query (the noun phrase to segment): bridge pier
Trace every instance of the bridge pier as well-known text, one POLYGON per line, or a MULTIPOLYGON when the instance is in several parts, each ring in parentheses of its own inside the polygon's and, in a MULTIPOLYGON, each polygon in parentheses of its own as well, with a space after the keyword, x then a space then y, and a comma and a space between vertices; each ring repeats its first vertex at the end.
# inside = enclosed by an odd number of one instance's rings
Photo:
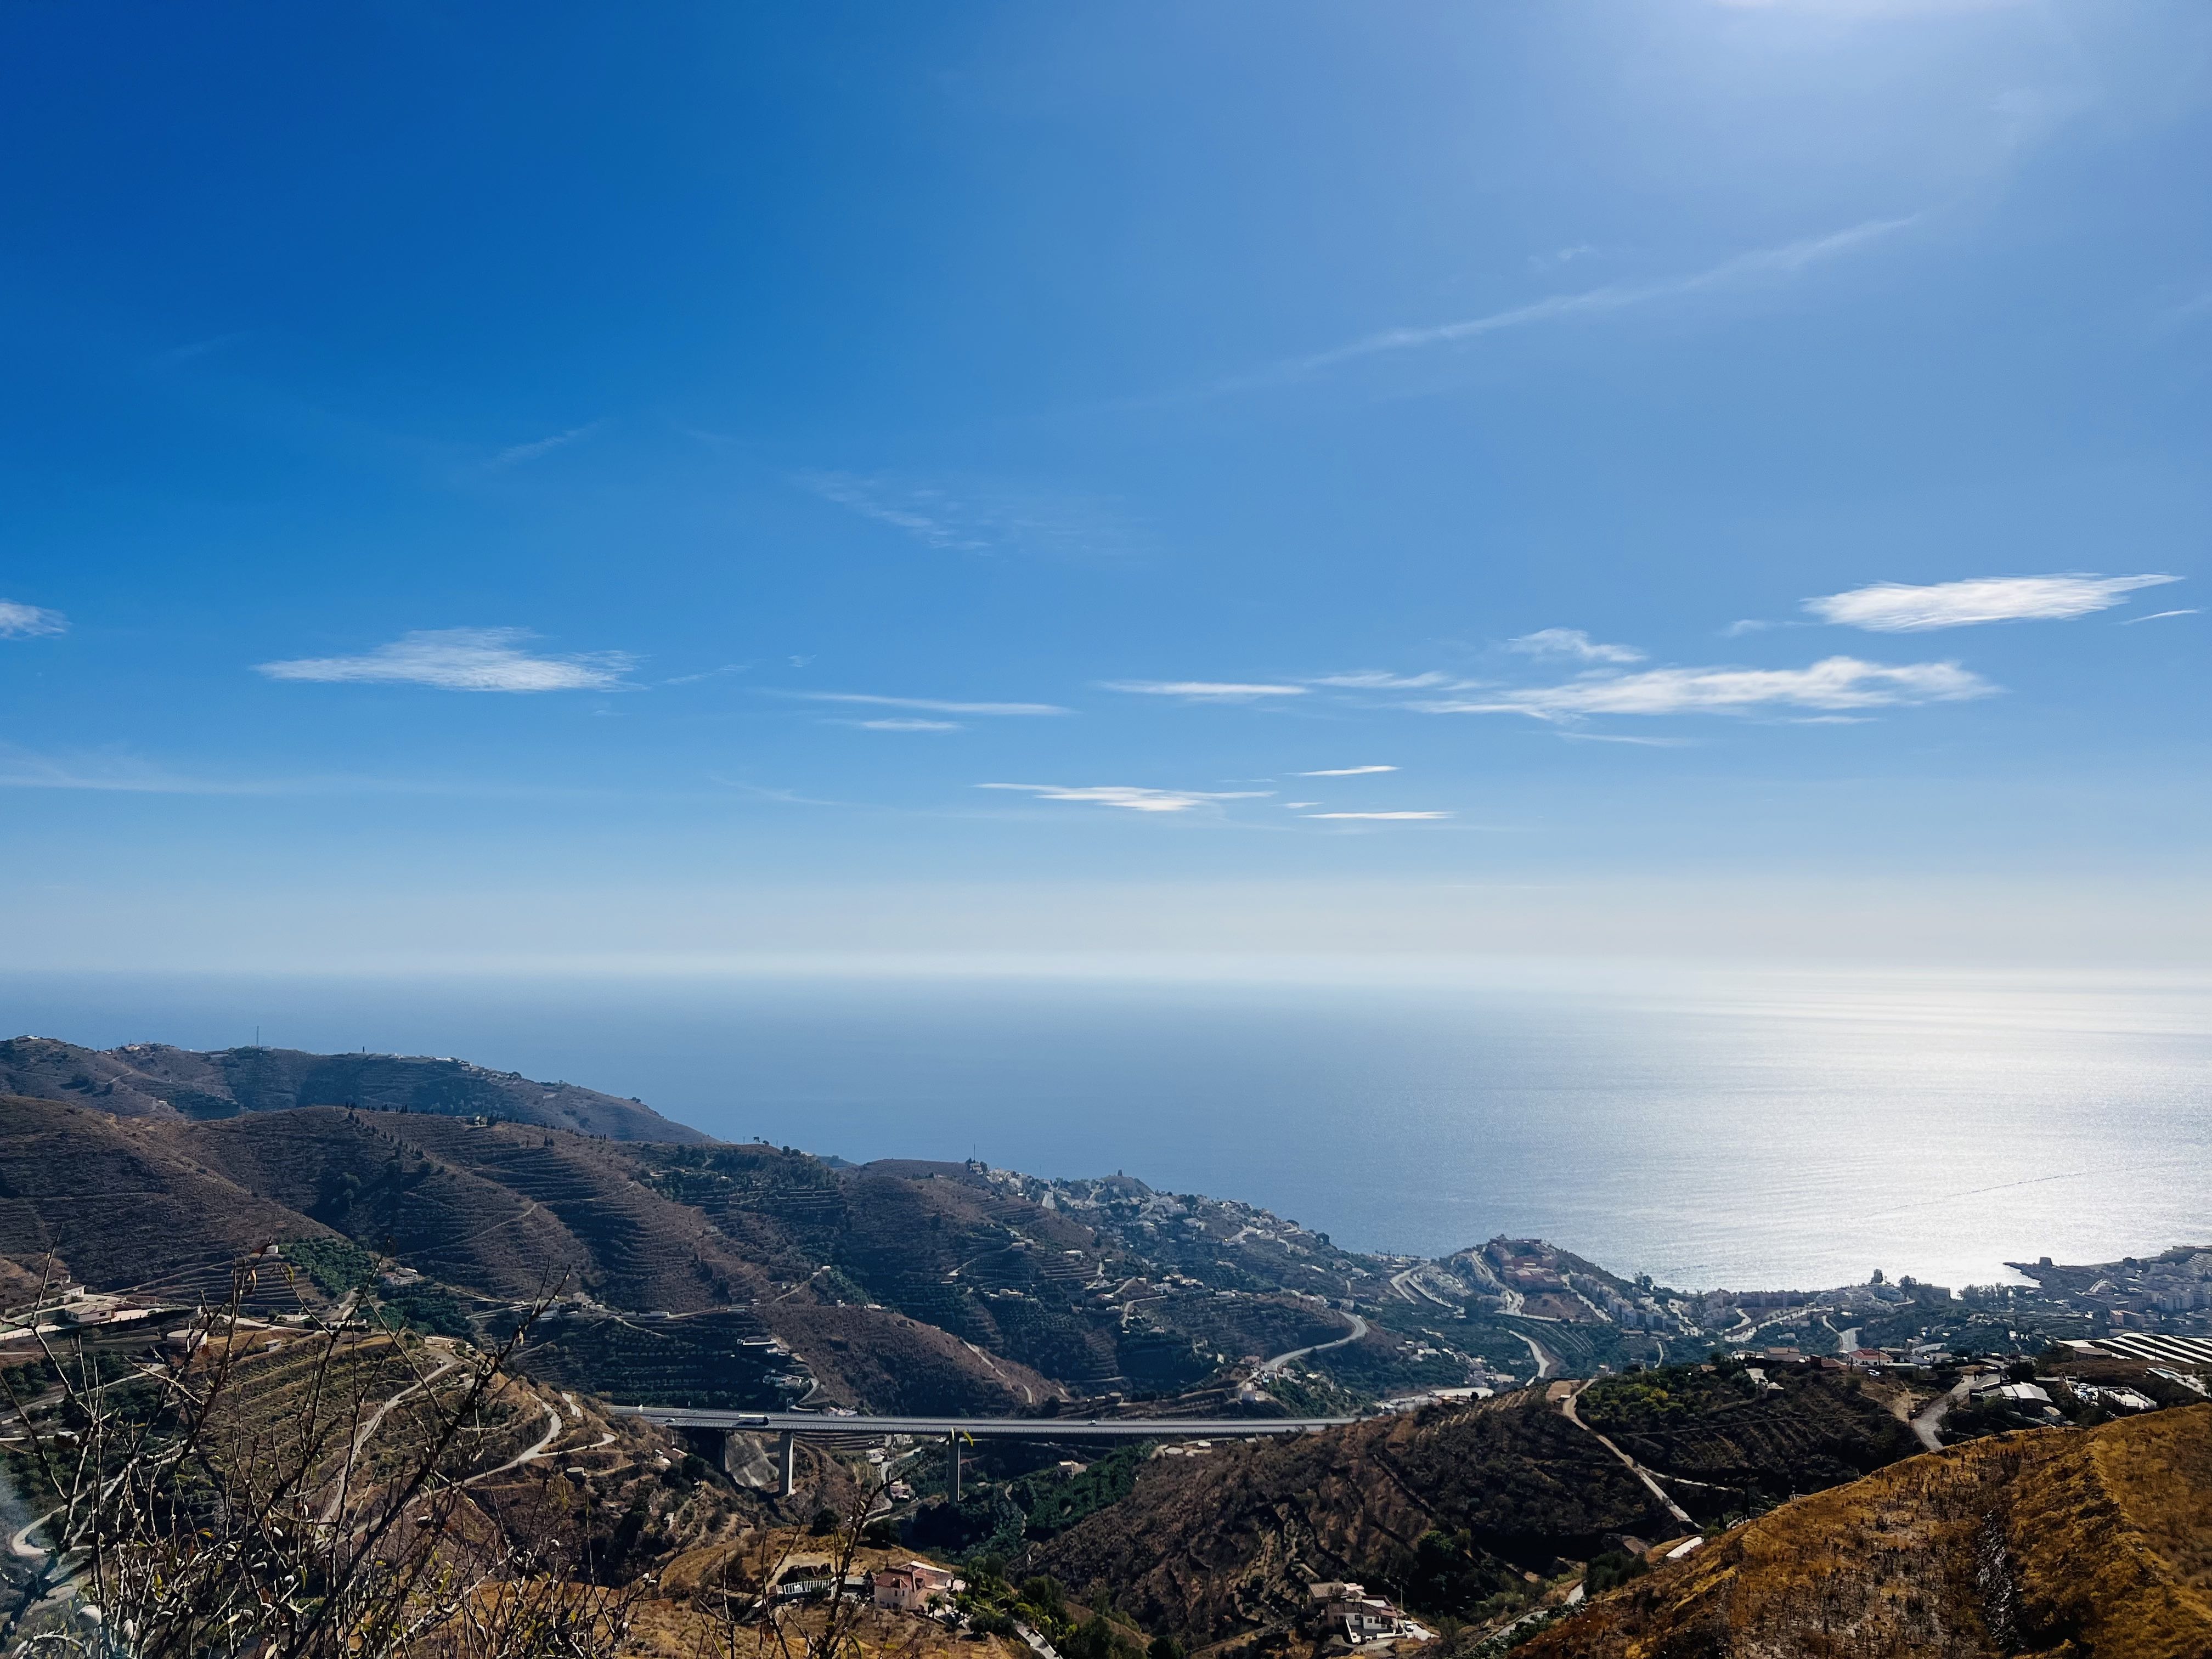
POLYGON ((780 1474, 780 1496, 788 1498, 795 1492, 795 1454, 797 1437, 795 1433, 787 1431, 781 1437, 779 1459, 780 1474))
POLYGON ((956 1505, 961 1498, 962 1477, 962 1459, 959 1443, 959 1434, 957 1430, 948 1432, 947 1442, 950 1499, 956 1505))

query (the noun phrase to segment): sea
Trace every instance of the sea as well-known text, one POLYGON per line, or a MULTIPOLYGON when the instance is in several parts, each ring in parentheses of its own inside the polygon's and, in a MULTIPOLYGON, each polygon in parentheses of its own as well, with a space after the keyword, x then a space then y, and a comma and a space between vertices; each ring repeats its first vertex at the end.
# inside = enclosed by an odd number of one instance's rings
POLYGON ((131 1041, 447 1054, 641 1099, 724 1139, 764 1139, 848 1158, 975 1158, 1046 1176, 1131 1174, 1157 1187, 1260 1204, 1358 1249, 1434 1256, 1502 1234, 1542 1237, 1611 1268, 1686 1289, 1820 1287, 1906 1273, 1943 1285, 2019 1282, 2008 1261, 2096 1261, 2212 1242, 2212 981, 2183 976, 1973 975, 1512 962, 1239 963, 781 963, 711 973, 437 976, 0 975, 0 1029, 104 1047, 131 1041))

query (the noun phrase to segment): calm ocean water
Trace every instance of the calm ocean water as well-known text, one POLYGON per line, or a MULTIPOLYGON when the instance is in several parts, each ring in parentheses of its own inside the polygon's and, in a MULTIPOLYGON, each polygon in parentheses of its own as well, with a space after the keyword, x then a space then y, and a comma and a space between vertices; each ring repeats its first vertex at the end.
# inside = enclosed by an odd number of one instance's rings
POLYGON ((1136 1174, 1158 1186, 1258 1201, 1359 1248, 1434 1255, 1503 1232, 1542 1235, 1613 1267, 1687 1286, 1824 1285, 1863 1279, 1875 1267, 1954 1285, 2000 1279, 2006 1259, 2099 1260, 2212 1239, 2212 988, 2200 983, 1701 974, 1486 968, 1418 982, 956 977, 838 976, 428 981, 53 975, 0 977, 0 1027, 101 1046, 142 1039, 210 1048, 262 1039, 276 1046, 447 1054, 643 1098, 670 1115, 732 1139, 756 1136, 851 1158, 970 1156, 1045 1175, 1136 1174))

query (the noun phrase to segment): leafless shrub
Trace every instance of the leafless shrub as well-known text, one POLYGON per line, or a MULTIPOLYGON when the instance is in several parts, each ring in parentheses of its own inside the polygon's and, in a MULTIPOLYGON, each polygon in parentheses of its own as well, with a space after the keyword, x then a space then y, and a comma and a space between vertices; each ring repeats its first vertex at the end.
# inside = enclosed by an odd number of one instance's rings
MULTIPOLYGON (((727 1553, 692 1594, 692 1609, 702 1616, 694 1659, 861 1659, 860 1632, 872 1603, 856 1587, 856 1566, 870 1508, 871 1494, 861 1487, 846 1506, 832 1532, 804 1552, 795 1534, 760 1529, 744 1546, 727 1553), (791 1569, 818 1552, 829 1557, 819 1576, 832 1586, 825 1595, 795 1607, 776 1594, 791 1569)), ((923 1649, 927 1626, 910 1620, 902 1643, 876 1648, 872 1659, 908 1659, 923 1649)))
POLYGON ((154 1361, 53 1330, 49 1295, 30 1314, 41 1364, 1 1375, 17 1436, 10 1471, 40 1519, 25 1535, 48 1547, 26 1607, 0 1635, 0 1650, 64 1659, 179 1659, 208 1654, 258 1659, 493 1659, 612 1655, 619 1650, 638 1591, 595 1584, 582 1495, 507 1450, 537 1422, 506 1364, 549 1297, 496 1351, 332 1322, 282 1332, 240 1316, 259 1266, 240 1266, 225 1305, 201 1311, 154 1361), (478 1501, 492 1479, 505 1479, 499 1503, 478 1501))

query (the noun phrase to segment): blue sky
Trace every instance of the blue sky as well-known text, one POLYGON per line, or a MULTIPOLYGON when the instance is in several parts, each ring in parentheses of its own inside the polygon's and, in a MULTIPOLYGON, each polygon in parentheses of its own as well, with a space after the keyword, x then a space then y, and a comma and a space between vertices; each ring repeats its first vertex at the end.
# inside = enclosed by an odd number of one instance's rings
POLYGON ((2207 384, 2212 360, 2212 16, 2196 5, 1684 2, 1531 6, 15 7, 0 18, 0 844, 18 965, 707 963, 768 952, 1613 951, 2043 962, 2205 960, 2207 384))

